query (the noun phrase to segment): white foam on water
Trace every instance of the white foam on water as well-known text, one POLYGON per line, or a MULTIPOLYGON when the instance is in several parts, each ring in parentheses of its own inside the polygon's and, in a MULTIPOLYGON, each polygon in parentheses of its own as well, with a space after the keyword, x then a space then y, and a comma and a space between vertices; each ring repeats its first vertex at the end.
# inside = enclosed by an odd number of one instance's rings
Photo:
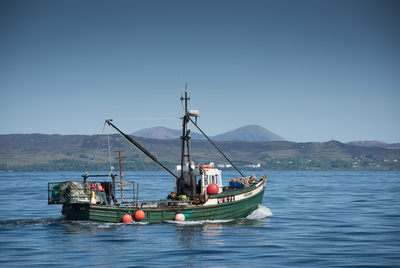
POLYGON ((147 225, 150 223, 148 222, 137 222, 133 221, 129 223, 101 223, 99 226, 100 228, 104 228, 116 226, 133 225, 147 225))
POLYGON ((248 219, 262 219, 271 216, 273 216, 273 214, 269 208, 262 205, 258 205, 258 208, 245 218, 248 219))
POLYGON ((112 228, 116 226, 133 225, 147 225, 150 223, 148 222, 134 222, 134 221, 130 223, 100 223, 95 227, 104 229, 111 228, 112 228))
POLYGON ((212 224, 228 223, 227 222, 235 221, 233 220, 235 219, 230 219, 226 220, 208 220, 190 221, 182 221, 184 222, 179 221, 165 220, 164 222, 172 224, 183 225, 189 225, 187 226, 194 225, 212 224))
POLYGON ((130 223, 127 224, 136 225, 147 225, 150 223, 148 222, 139 222, 133 221, 130 223))

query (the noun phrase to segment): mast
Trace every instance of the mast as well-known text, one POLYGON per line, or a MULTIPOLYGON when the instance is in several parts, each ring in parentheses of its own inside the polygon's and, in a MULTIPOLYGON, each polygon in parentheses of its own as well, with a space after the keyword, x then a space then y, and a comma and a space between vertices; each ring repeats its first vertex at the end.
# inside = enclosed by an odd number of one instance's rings
POLYGON ((181 151, 181 172, 180 177, 177 182, 178 194, 182 194, 186 193, 185 188, 190 188, 190 195, 194 196, 196 193, 196 182, 195 177, 193 174, 193 169, 191 164, 192 160, 191 158, 190 141, 190 128, 189 130, 190 115, 188 112, 188 101, 191 99, 188 97, 187 86, 187 82, 185 85, 185 94, 183 98, 182 96, 179 100, 184 101, 184 115, 182 118, 182 134, 181 138, 182 142, 181 151), (187 162, 188 164, 188 169, 187 178, 185 178, 184 168, 187 162))
POLYGON ((190 136, 189 134, 190 132, 188 124, 189 122, 189 118, 187 106, 188 106, 188 101, 191 98, 187 96, 187 83, 185 86, 185 96, 180 98, 182 102, 183 100, 184 102, 184 109, 185 109, 183 118, 182 119, 182 137, 181 135, 182 142, 181 163, 181 178, 183 178, 183 169, 185 164, 185 160, 186 156, 188 158, 189 166, 189 170, 191 170, 190 161, 191 161, 190 150, 190 136), (186 146, 186 150, 187 154, 185 154, 185 148, 186 146))
POLYGON ((197 124, 197 118, 199 114, 197 110, 188 110, 188 101, 191 99, 188 97, 187 84, 186 82, 185 89, 185 95, 180 98, 184 103, 184 115, 182 119, 182 133, 181 140, 182 138, 181 165, 181 173, 179 178, 177 181, 177 189, 178 195, 183 194, 189 194, 192 196, 196 195, 196 178, 193 172, 191 163, 190 138, 190 134, 189 123, 192 122, 193 124, 206 138, 217 150, 236 170, 242 177, 246 177, 244 175, 234 164, 217 146, 200 128, 197 124), (188 172, 185 173, 184 168, 187 162, 188 164, 188 172), (195 121, 190 117, 195 116, 195 121))

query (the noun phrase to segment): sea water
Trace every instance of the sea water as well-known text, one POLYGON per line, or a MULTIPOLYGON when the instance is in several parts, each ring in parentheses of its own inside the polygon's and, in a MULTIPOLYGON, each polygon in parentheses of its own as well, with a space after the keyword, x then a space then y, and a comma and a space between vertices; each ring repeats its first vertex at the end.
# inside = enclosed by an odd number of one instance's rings
MULTIPOLYGON (((96 223, 81 221, 67 221, 62 218, 60 205, 47 205, 47 182, 81 179, 81 173, 49 172, 0 173, 0 267, 400 267, 400 172, 325 172, 315 171, 287 172, 253 172, 244 172, 249 175, 254 173, 259 177, 268 173, 268 182, 262 205, 245 219, 177 223, 173 222, 128 224, 96 223)), ((163 200, 173 188, 173 179, 163 172, 132 172, 127 174, 140 184, 140 200, 163 200)), ((225 184, 229 178, 237 176, 234 172, 224 171, 225 184)))

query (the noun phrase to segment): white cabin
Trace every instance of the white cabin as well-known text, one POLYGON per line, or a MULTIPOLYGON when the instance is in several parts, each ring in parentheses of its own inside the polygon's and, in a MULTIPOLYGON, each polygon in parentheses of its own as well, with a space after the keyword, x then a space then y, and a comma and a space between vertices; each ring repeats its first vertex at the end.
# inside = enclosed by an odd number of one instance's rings
MULTIPOLYGON (((200 194, 205 194, 207 191, 207 186, 210 184, 214 183, 218 185, 219 189, 219 193, 221 193, 223 189, 222 181, 222 177, 221 170, 214 168, 214 163, 209 163, 211 164, 196 166, 192 165, 192 172, 196 177, 196 183, 199 184, 200 182, 200 194)), ((177 170, 178 176, 180 176, 181 170, 181 166, 177 164, 177 170)), ((184 173, 188 173, 189 169, 187 164, 185 167, 184 165, 184 173)), ((175 178, 175 193, 177 190, 177 181, 175 178)))

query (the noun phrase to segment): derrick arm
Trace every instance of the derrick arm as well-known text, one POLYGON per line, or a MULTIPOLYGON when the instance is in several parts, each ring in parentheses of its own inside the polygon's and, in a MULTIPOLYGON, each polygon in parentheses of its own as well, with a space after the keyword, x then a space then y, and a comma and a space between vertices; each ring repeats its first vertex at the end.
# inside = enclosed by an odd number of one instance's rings
POLYGON ((130 144, 134 146, 138 149, 155 162, 165 170, 177 179, 178 179, 178 177, 164 165, 157 160, 157 158, 148 151, 141 145, 131 137, 123 132, 119 129, 113 124, 111 123, 112 119, 110 119, 105 121, 108 125, 112 127, 120 133, 130 144))

